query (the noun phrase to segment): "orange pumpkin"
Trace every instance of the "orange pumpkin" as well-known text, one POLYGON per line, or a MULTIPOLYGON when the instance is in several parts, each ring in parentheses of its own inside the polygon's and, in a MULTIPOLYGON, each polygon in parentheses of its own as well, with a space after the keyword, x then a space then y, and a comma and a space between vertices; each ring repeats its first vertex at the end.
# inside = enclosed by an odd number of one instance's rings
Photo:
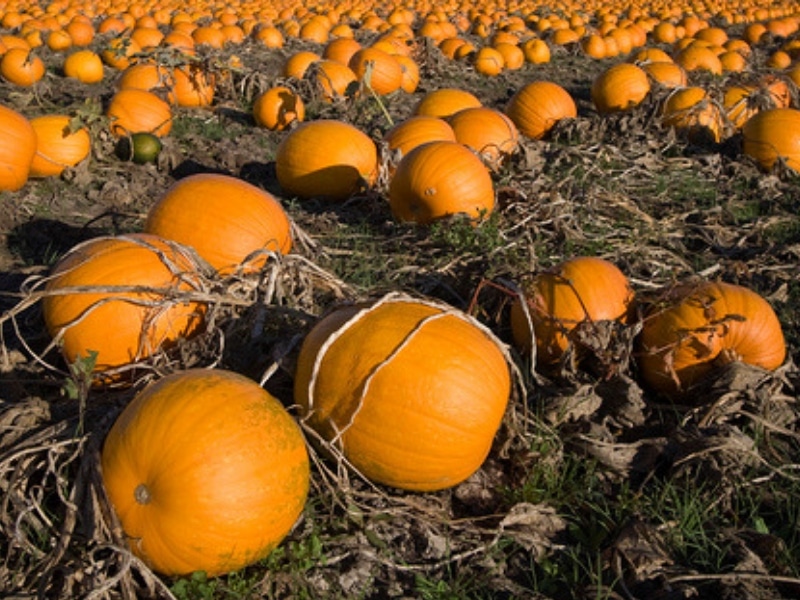
POLYGON ((424 115, 438 117, 447 117, 465 108, 477 107, 482 105, 481 101, 472 93, 465 90, 453 88, 443 88, 431 91, 425 94, 416 105, 413 112, 417 115, 424 115))
POLYGON ((303 198, 319 197, 335 201, 343 200, 373 184, 377 178, 378 168, 377 148, 371 138, 354 126, 342 121, 331 119, 322 119, 303 123, 288 133, 276 149, 275 164, 278 182, 286 193, 303 198))
POLYGON ((23 87, 28 87, 40 81, 43 77, 45 73, 45 66, 43 61, 29 49, 19 48, 14 47, 6 51, 0 58, 0 75, 7 81, 13 84, 23 87))
POLYGON ((483 106, 482 107, 468 108, 457 112, 449 117, 448 121, 454 132, 457 141, 475 152, 492 169, 499 169, 507 158, 518 150, 519 133, 514 122, 501 111, 483 106))
POLYGON ((561 119, 577 117, 577 107, 571 95, 561 86, 553 82, 541 80, 526 84, 515 92, 505 108, 506 113, 522 134, 532 139, 542 139, 561 119))
POLYGON ((358 79, 368 85, 376 94, 385 95, 397 91, 401 86, 403 73, 401 65, 394 56, 380 49, 371 47, 364 47, 355 52, 348 62, 348 66, 352 69, 358 79))
POLYGON ((500 343, 487 329, 462 312, 448 306, 392 294, 370 304, 339 308, 322 319, 307 335, 300 350, 295 377, 295 401, 300 407, 305 421, 327 439, 339 446, 349 462, 371 481, 398 488, 430 492, 454 486, 473 474, 485 460, 504 414, 510 391, 509 367, 500 343))
POLYGON ((188 176, 172 185, 150 209, 144 228, 146 232, 192 247, 217 271, 226 274, 238 267, 249 258, 247 269, 257 268, 265 262, 264 252, 278 252, 282 254, 289 252, 292 244, 289 218, 280 203, 271 194, 245 181, 226 175, 206 173, 188 176))
POLYGON ((54 115, 39 116, 30 121, 36 133, 37 139, 37 150, 31 165, 30 177, 41 177, 58 176, 67 168, 75 166, 89 156, 91 149, 91 140, 88 130, 84 127, 72 128, 71 123, 71 117, 64 115, 54 115))
POLYGON ((154 570, 170 577, 201 571, 212 577, 240 569, 267 556, 281 542, 302 513, 308 493, 310 477, 309 459, 302 432, 280 402, 253 381, 230 371, 193 369, 164 377, 144 389, 125 407, 106 437, 101 456, 103 484, 133 553, 154 570))
POLYGON ((196 331, 203 322, 204 305, 181 298, 181 294, 189 292, 199 286, 194 265, 184 249, 166 243, 155 235, 133 234, 127 236, 94 238, 71 249, 57 264, 48 280, 42 306, 46 326, 51 336, 59 339, 63 356, 70 363, 94 350, 98 353, 95 370, 99 372, 124 366, 146 358, 163 348, 196 331), (120 291, 110 291, 108 287, 121 287, 120 291))
POLYGON ((523 287, 525 306, 522 298, 517 298, 512 305, 510 317, 514 343, 523 353, 531 352, 534 338, 536 346, 536 365, 546 369, 558 363, 572 343, 570 335, 579 324, 603 321, 626 321, 633 301, 634 295, 627 278, 616 265, 604 259, 586 256, 566 260, 552 269, 538 274, 523 287))
POLYGON ((282 131, 295 122, 302 122, 305 118, 305 105, 300 95, 286 86, 277 85, 258 95, 254 101, 252 111, 255 122, 260 126, 275 131, 282 131))
POLYGON ((145 90, 135 89, 123 89, 116 92, 112 97, 105 113, 110 120, 111 130, 115 136, 120 137, 134 133, 144 132, 151 133, 161 138, 168 134, 172 126, 172 112, 169 104, 153 93, 145 90))
POLYGON ((743 139, 742 148, 744 153, 753 158, 764 171, 770 171, 779 160, 787 166, 796 171, 800 172, 800 110, 789 108, 774 108, 760 111, 746 121, 742 129, 743 139))
POLYGON ((167 67, 151 62, 139 62, 128 67, 121 73, 115 84, 118 90, 127 89, 137 89, 149 91, 157 91, 169 89, 173 83, 173 78, 171 72, 167 67))
POLYGON ((446 119, 424 115, 413 115, 392 127, 384 136, 384 140, 388 146, 389 151, 398 153, 398 160, 415 148, 427 142, 444 140, 457 142, 455 132, 446 119))
POLYGON ((389 186, 389 202, 392 213, 400 221, 427 224, 445 217, 464 214, 473 220, 484 218, 493 211, 495 203, 494 187, 490 173, 478 156, 462 144, 448 141, 433 141, 417 147, 400 160, 389 186))
POLYGON ((697 86, 691 86, 674 90, 666 100, 663 107, 663 123, 668 127, 673 127, 681 135, 687 138, 690 142, 702 145, 708 143, 718 143, 721 139, 723 124, 723 114, 719 105, 710 97, 705 88, 697 86))
POLYGON ((37 145, 36 134, 30 122, 25 116, 10 108, 0 104, 0 191, 17 191, 23 187, 28 180, 31 164, 35 154, 37 145))
POLYGON ((215 78, 200 66, 193 64, 176 67, 172 72, 172 85, 169 92, 169 100, 181 107, 207 107, 211 105, 214 99, 216 89, 215 78))
POLYGON ((703 282, 696 284, 686 284, 670 291, 662 303, 653 307, 645 318, 639 338, 638 365, 644 381, 654 389, 670 395, 679 395, 688 391, 723 361, 737 360, 771 370, 781 365, 786 357, 786 346, 780 323, 768 302, 757 293, 745 287, 721 282, 703 282))
POLYGON ((646 72, 639 66, 629 63, 619 63, 606 69, 594 78, 590 90, 592 102, 599 113, 603 114, 624 111, 639 105, 648 95, 650 91, 650 83, 646 72))
POLYGON ((98 83, 102 81, 104 77, 104 70, 102 60, 98 54, 91 50, 87 49, 82 49, 68 55, 65 59, 63 65, 63 72, 66 77, 73 78, 88 84, 98 83))

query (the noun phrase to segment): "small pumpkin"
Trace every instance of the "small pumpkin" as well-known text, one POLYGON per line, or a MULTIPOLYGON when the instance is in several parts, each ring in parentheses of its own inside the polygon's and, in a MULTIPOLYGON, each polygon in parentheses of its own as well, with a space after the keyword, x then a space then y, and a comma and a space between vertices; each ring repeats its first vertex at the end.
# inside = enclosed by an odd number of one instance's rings
POLYGON ((747 120, 742 129, 743 139, 742 147, 745 154, 753 158, 763 171, 769 171, 780 161, 793 170, 800 172, 800 110, 789 108, 774 108, 760 111, 747 120))
POLYGON ((176 67, 172 71, 172 84, 169 90, 169 100, 180 107, 207 107, 211 105, 214 99, 216 91, 216 84, 214 76, 195 63, 176 67))
POLYGON ((389 200, 392 213, 400 221, 428 224, 436 220, 462 213, 475 221, 485 217, 493 211, 495 204, 494 185, 489 171, 476 154, 460 143, 448 141, 432 141, 417 147, 402 158, 398 164, 389 186, 389 200))
POLYGON ((118 517, 132 552, 154 570, 168 576, 187 575, 200 570, 212 577, 240 569, 267 556, 281 542, 302 513, 308 493, 310 477, 309 459, 301 430, 280 402, 253 381, 230 371, 195 369, 171 374, 146 387, 125 407, 106 437, 101 453, 102 479, 109 500, 118 517))
POLYGON ((774 370, 783 363, 786 355, 786 346, 780 322, 770 304, 756 292, 743 286, 721 282, 686 283, 670 291, 661 302, 652 306, 644 319, 642 330, 638 339, 638 366, 644 381, 652 388, 668 395, 679 396, 685 393, 725 361, 737 360, 769 370, 774 370))
POLYGON ((471 92, 465 90, 454 88, 440 88, 426 93, 419 101, 416 105, 413 112, 416 115, 424 115, 445 118, 465 108, 477 107, 482 105, 481 101, 471 92))
POLYGON ((724 122, 723 112, 719 105, 708 93, 705 88, 697 86, 690 86, 675 90, 668 96, 663 106, 663 122, 667 127, 671 127, 691 142, 700 145, 718 143, 721 139, 724 122))
POLYGON ((505 108, 505 112, 523 135, 532 139, 541 139, 562 119, 573 118, 577 117, 577 107, 570 93, 558 84, 550 81, 542 80, 526 84, 514 93, 505 108))
POLYGON ((11 108, 0 104, 0 191, 18 191, 24 186, 29 177, 31 164, 35 155, 37 144, 36 134, 29 120, 23 115, 11 108))
POLYGON ((0 56, 0 75, 7 81, 18 86, 25 87, 29 87, 40 81, 43 77, 45 73, 45 66, 43 60, 30 49, 12 47, 0 56))
POLYGON ((147 132, 163 138, 170 132, 172 125, 172 111, 168 103, 155 94, 145 90, 131 88, 117 91, 112 97, 106 111, 106 115, 110 120, 111 132, 118 137, 140 132, 147 132))
POLYGON ((293 123, 305 121, 305 105, 300 95, 288 87, 281 85, 276 85, 258 95, 254 101, 252 111, 255 122, 260 126, 275 131, 282 131, 293 123))
POLYGON ((513 154, 518 150, 519 138, 519 132, 513 121, 501 111, 485 106, 464 109, 450 116, 448 121, 454 132, 457 141, 474 151, 489 167, 495 170, 499 169, 509 156, 513 154))
POLYGON ((277 148, 275 158, 276 175, 279 183, 285 192, 303 198, 319 197, 335 201, 343 200, 373 184, 377 178, 378 168, 377 148, 372 139, 356 127, 346 122, 333 119, 320 119, 301 124, 286 135, 277 148))
POLYGON ((437 117, 422 115, 413 115, 395 125, 383 136, 390 152, 398 152, 398 161, 416 147, 428 142, 443 140, 457 142, 455 132, 447 120, 437 117))
POLYGON ((599 113, 604 114, 625 111, 641 104, 650 92, 650 81, 645 71, 637 65, 630 63, 619 63, 607 68, 594 78, 590 91, 592 102, 599 113))
POLYGON ((30 177, 41 177, 58 176, 67 168, 74 167, 88 157, 91 150, 91 138, 88 131, 85 127, 72 127, 70 116, 53 114, 36 117, 30 121, 37 135, 37 148, 36 153, 31 164, 30 177))
POLYGON ((321 96, 325 101, 332 102, 345 97, 357 86, 358 78, 350 67, 337 61, 322 59, 311 64, 304 75, 304 79, 314 82, 321 96))
POLYGON ((513 339, 516 346, 523 353, 532 353, 535 338, 536 366, 547 369, 558 363, 572 343, 570 335, 580 323, 606 321, 627 322, 634 296, 627 278, 618 267, 609 261, 598 257, 581 256, 566 260, 550 270, 541 272, 523 286, 524 306, 522 298, 517 298, 512 305, 510 316, 513 339))
POLYGON ((401 65, 394 56, 380 49, 371 47, 365 47, 356 51, 348 62, 348 66, 352 69, 358 79, 379 95, 387 95, 400 89, 403 77, 403 73, 401 65))
POLYGON ((202 258, 220 273, 225 274, 239 267, 249 258, 246 268, 250 269, 262 266, 267 258, 263 255, 252 256, 259 252, 289 253, 292 244, 289 218, 278 200, 264 190, 242 180, 227 175, 204 173, 188 176, 174 183, 151 207, 144 226, 144 231, 194 248, 202 258))
POLYGON ((72 248, 56 265, 47 281, 42 306, 45 323, 51 337, 59 339, 63 356, 68 363, 87 356, 92 351, 97 352, 95 372, 99 373, 134 363, 197 331, 202 323, 205 309, 202 304, 184 299, 186 294, 199 287, 194 263, 184 249, 149 234, 132 234, 127 236, 94 238, 72 248), (124 288, 110 292, 109 288, 124 288))
POLYGON ((302 342, 295 377, 295 399, 306 422, 328 440, 340 447, 348 461, 370 481, 406 490, 431 491, 452 487, 472 475, 484 462, 503 417, 510 392, 510 370, 501 344, 490 331, 462 312, 443 304, 420 300, 393 293, 373 303, 338 308, 320 320, 302 342))
POLYGON ((66 77, 76 79, 87 84, 92 84, 101 82, 104 77, 104 71, 102 59, 96 52, 88 49, 82 49, 68 55, 65 59, 63 65, 63 72, 66 77))

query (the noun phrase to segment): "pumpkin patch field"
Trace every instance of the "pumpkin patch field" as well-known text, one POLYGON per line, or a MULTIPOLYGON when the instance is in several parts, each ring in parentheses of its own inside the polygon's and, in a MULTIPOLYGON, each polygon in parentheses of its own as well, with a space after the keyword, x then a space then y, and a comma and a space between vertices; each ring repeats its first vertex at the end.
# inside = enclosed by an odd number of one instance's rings
POLYGON ((0 597, 64 599, 635 599, 789 599, 800 595, 800 4, 745 0, 683 2, 494 0, 297 2, 0 0, 0 597))

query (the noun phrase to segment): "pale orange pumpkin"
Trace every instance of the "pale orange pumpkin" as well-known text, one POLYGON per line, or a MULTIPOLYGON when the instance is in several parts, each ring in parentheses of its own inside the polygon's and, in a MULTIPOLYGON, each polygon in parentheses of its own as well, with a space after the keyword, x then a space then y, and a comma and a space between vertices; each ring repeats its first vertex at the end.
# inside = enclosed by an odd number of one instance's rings
POLYGON ((506 113, 522 134, 532 139, 541 139, 562 119, 573 118, 577 117, 577 107, 570 93, 558 84, 544 80, 539 80, 525 85, 514 93, 505 108, 506 113))
POLYGON ((374 184, 378 173, 378 162, 377 147, 370 137, 356 127, 346 122, 333 119, 322 119, 303 123, 288 133, 276 149, 275 164, 278 182, 286 193, 303 198, 319 197, 338 202, 374 184))
POLYGON ((652 307, 643 320, 643 327, 638 340, 638 360, 639 370, 645 382, 654 389, 670 395, 683 395, 725 361, 737 360, 771 370, 781 365, 786 357, 786 346, 780 322, 769 303, 757 293, 745 287, 722 282, 701 282, 694 284, 687 283, 671 290, 662 301, 652 307))
POLYGON ((280 203, 269 193, 247 182, 227 175, 206 173, 187 176, 173 184, 151 207, 144 226, 144 231, 194 248, 202 258, 220 273, 226 274, 237 268, 254 269, 264 264, 267 252, 289 253, 292 245, 289 218, 280 203))
POLYGON ((200 287, 195 265, 184 248, 168 244, 159 237, 146 234, 132 234, 127 236, 94 238, 72 248, 56 265, 46 285, 42 308, 45 322, 51 337, 59 339, 62 353, 68 363, 87 357, 90 352, 97 352, 95 371, 100 372, 137 362, 197 331, 203 321, 204 305, 180 297, 200 287), (108 288, 121 288, 116 292, 108 288))
POLYGON ((626 322, 631 310, 634 294, 627 278, 617 266, 601 257, 581 256, 566 260, 549 270, 539 273, 523 286, 524 300, 518 297, 512 305, 510 319, 514 343, 524 353, 531 352, 534 338, 536 346, 536 366, 547 369, 558 363, 572 343, 570 335, 580 324, 607 321, 626 322))
POLYGON ((31 164, 35 154, 37 145, 36 134, 29 120, 23 115, 11 108, 0 104, 0 191, 17 191, 23 187, 28 180, 31 164))
POLYGON ((91 138, 87 129, 81 126, 73 128, 71 124, 71 116, 52 114, 33 118, 30 122, 36 132, 37 140, 37 148, 36 153, 31 164, 30 177, 43 177, 58 176, 67 168, 74 167, 89 156, 91 149, 91 138))
POLYGON ((126 406, 106 436, 101 455, 102 479, 109 501, 118 517, 132 552, 154 570, 168 576, 187 575, 201 570, 211 577, 240 569, 267 556, 286 536, 302 513, 308 493, 310 477, 309 459, 302 432, 282 404, 255 382, 231 371, 195 369, 168 375, 145 388, 126 406))
POLYGON ((463 214, 474 220, 485 218, 493 211, 495 204, 494 185, 489 171, 474 152, 458 142, 442 141, 432 141, 416 147, 400 160, 389 186, 389 202, 392 213, 400 221, 427 224, 442 218, 463 214))
POLYGON ((431 491, 452 487, 472 475, 486 458, 505 411, 511 384, 508 364, 501 344, 491 332, 467 315, 447 305, 391 294, 373 303, 340 308, 323 317, 305 338, 299 355, 295 377, 295 400, 308 424, 341 449, 348 462, 373 482, 408 490, 431 491))

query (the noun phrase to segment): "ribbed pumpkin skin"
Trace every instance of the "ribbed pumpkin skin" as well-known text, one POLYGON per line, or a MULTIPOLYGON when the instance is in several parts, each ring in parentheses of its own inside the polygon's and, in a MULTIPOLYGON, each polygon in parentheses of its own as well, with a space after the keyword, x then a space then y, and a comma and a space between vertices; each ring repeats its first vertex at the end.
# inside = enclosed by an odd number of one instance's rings
POLYGON ((194 332, 202 322, 204 307, 196 303, 167 299, 166 295, 192 289, 192 264, 186 256, 168 246, 158 237, 145 234, 132 234, 127 236, 94 238, 75 247, 58 262, 46 287, 48 294, 43 299, 42 309, 48 331, 53 338, 64 328, 62 353, 67 363, 86 356, 90 350, 98 352, 96 372, 129 364, 133 361, 150 356, 160 348, 194 332), (140 286, 165 289, 165 293, 91 291, 56 294, 58 290, 81 286, 140 286), (143 301, 161 305, 153 307, 142 306, 143 301))
POLYGON ((598 112, 602 114, 624 111, 639 105, 650 92, 650 83, 646 72, 638 66, 630 63, 620 63, 610 67, 601 73, 593 80, 590 92, 593 103, 598 112))
POLYGON ((328 440, 336 436, 346 457, 361 473, 374 482, 408 490, 429 491, 455 486, 476 471, 485 460, 503 417, 510 392, 510 371, 498 343, 456 310, 430 305, 409 298, 397 297, 371 304, 339 309, 321 320, 306 337, 300 352, 295 380, 295 398, 310 425, 328 440))
POLYGON ((91 138, 86 128, 80 128, 70 132, 70 117, 66 115, 45 115, 31 119, 31 124, 36 132, 37 140, 37 150, 31 165, 30 177, 38 177, 59 176, 67 167, 74 167, 88 156, 91 150, 91 138))
POLYGON ((335 201, 344 200, 364 188, 372 185, 377 177, 378 167, 377 147, 371 138, 357 128, 345 122, 331 119, 322 119, 303 123, 286 135, 276 150, 275 164, 278 181, 285 192, 303 198, 319 197, 335 201))
MULTIPOLYGON (((633 292, 626 276, 613 263, 597 257, 577 257, 565 261, 551 270, 540 273, 524 290, 536 340, 537 350, 537 365, 546 367, 557 362, 570 345, 568 334, 580 323, 586 321, 625 321, 633 300, 633 292)), ((519 298, 512 305, 510 317, 514 343, 522 352, 531 352, 531 331, 519 298)))
POLYGON ((790 108, 764 109, 747 120, 742 129, 743 137, 743 152, 755 159, 761 168, 766 171, 770 171, 780 158, 793 170, 800 172, 800 110, 790 108))
POLYGON ((780 322, 768 302, 754 291, 741 286, 719 282, 706 282, 696 285, 685 285, 675 290, 667 299, 668 305, 645 317, 638 343, 639 369, 645 382, 653 388, 670 395, 678 395, 686 391, 714 369, 723 352, 731 353, 743 362, 771 370, 780 366, 786 357, 786 346, 780 322))
POLYGON ((458 142, 436 141, 419 146, 401 159, 390 183, 389 190, 390 207, 395 217, 401 221, 427 224, 441 218, 458 214, 465 214, 474 220, 487 216, 494 209, 495 199, 493 183, 489 171, 473 152, 458 142))
POLYGON ((112 97, 106 112, 111 122, 111 132, 118 137, 135 133, 143 132, 152 133, 161 138, 168 134, 172 126, 172 112, 170 106, 158 96, 149 91, 138 89, 121 89, 112 97))
POLYGON ((347 63, 359 80, 363 81, 369 68, 370 72, 369 86, 378 94, 383 95, 392 93, 400 89, 403 73, 400 63, 390 54, 377 48, 367 47, 357 50, 347 63))
MULTIPOLYGON (((150 209, 144 228, 146 232, 195 248, 198 254, 220 273, 225 274, 236 268, 251 254, 260 250, 288 253, 292 245, 289 218, 278 200, 267 192, 251 184, 233 177, 219 174, 196 174, 176 181, 150 209)), ((263 264, 267 257, 260 256, 249 267, 255 268, 263 264)))
POLYGON ((31 164, 36 151, 37 143, 36 134, 30 122, 25 116, 6 106, 0 105, 0 191, 17 191, 23 187, 28 180, 31 164))
POLYGON ((548 133, 557 122, 565 118, 577 118, 577 107, 571 95, 564 88, 557 84, 549 81, 537 81, 527 84, 516 92, 509 101, 505 111, 522 134, 532 139, 541 139, 548 133))
POLYGON ((256 383, 233 372, 195 369, 170 375, 145 388, 124 410, 108 433, 102 452, 103 483, 134 554, 164 575, 183 575, 202 570, 211 576, 235 571, 268 555, 285 537, 303 510, 309 487, 309 460, 301 430, 280 403, 256 383))
POLYGON ((519 133, 513 121, 501 111, 482 106, 461 110, 447 118, 456 136, 456 140, 478 154, 491 169, 499 169, 507 157, 518 151, 519 133))

